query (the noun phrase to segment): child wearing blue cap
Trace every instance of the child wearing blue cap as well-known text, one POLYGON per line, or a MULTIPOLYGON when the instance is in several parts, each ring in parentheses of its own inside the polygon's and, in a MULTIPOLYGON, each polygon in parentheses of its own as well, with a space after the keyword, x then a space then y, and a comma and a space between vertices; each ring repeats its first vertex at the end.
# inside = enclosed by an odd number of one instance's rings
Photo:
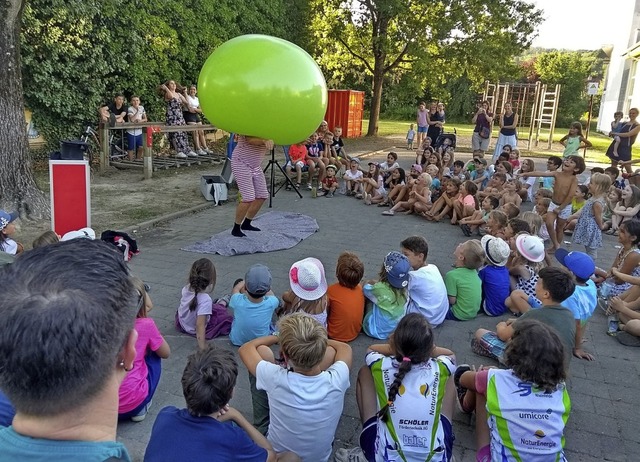
POLYGON ((24 249, 22 245, 11 238, 16 232, 14 221, 19 218, 18 212, 7 212, 3 210, 0 210, 0 251, 4 252, 11 255, 16 255, 21 253, 24 249))
POLYGON ((586 325, 593 313, 597 305, 597 288, 594 282, 590 279, 595 271, 595 264, 592 258, 585 253, 576 251, 570 252, 565 249, 561 248, 555 252, 556 259, 570 271, 575 276, 576 282, 575 289, 572 295, 562 303, 563 306, 570 309, 573 314, 576 321, 576 325, 575 346, 573 351, 573 355, 578 358, 593 361, 594 357, 582 349, 582 340, 586 325))
POLYGON ((367 308, 363 323, 363 330, 370 337, 381 339, 387 339, 394 330, 404 314, 407 300, 407 290, 411 266, 406 256, 399 252, 393 251, 386 255, 379 273, 379 281, 372 284, 366 284, 363 288, 364 294, 367 300, 367 308))

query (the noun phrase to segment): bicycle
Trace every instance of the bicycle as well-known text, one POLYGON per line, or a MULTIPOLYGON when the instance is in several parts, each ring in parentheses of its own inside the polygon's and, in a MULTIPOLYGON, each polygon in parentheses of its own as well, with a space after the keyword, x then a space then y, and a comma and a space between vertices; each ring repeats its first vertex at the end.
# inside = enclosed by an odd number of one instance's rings
MULTIPOLYGON (((87 149, 85 156, 89 162, 90 166, 93 165, 94 159, 94 152, 98 153, 97 156, 99 158, 101 150, 101 146, 98 132, 94 129, 92 125, 87 125, 84 132, 80 138, 81 141, 87 143, 87 149)), ((127 152, 115 141, 115 134, 112 130, 109 136, 109 161, 117 160, 121 160, 127 157, 127 152)))

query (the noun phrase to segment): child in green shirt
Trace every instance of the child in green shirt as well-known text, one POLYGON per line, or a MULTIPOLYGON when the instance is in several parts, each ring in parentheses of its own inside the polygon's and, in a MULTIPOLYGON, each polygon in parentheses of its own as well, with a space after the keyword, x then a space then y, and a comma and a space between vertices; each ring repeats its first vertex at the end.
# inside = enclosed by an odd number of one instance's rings
POLYGON ((482 297, 482 284, 478 274, 478 270, 484 262, 484 253, 480 240, 470 240, 459 244, 454 252, 454 269, 445 274, 445 283, 450 306, 446 319, 460 321, 469 320, 475 318, 479 310, 482 297))

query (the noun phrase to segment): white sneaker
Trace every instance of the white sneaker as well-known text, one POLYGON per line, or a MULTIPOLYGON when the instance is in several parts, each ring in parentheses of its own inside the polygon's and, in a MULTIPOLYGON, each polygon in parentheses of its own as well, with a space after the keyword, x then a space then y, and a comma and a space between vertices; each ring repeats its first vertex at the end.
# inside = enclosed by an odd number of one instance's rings
POLYGON ((200 149, 196 151, 197 155, 200 156, 204 156, 208 154, 204 151, 205 150, 200 149))
POLYGON ((180 159, 187 158, 187 155, 186 154, 182 152, 178 152, 176 155, 176 158, 182 158, 180 159))
POLYGON ((211 155, 215 154, 213 152, 213 151, 208 148, 205 148, 204 150, 206 154, 211 155))
POLYGON ((197 155, 194 151, 189 151, 187 154, 188 157, 198 157, 198 153, 197 155))

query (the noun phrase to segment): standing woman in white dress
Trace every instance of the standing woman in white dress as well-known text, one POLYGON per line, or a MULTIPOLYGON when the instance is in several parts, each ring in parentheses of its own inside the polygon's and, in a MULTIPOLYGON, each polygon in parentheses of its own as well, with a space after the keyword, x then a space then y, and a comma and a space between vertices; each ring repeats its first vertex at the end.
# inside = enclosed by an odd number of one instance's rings
POLYGON ((516 132, 518 121, 518 114, 513 111, 511 103, 508 102, 504 104, 503 112, 499 117, 500 131, 494 152, 492 162, 494 163, 502 151, 502 150, 505 145, 509 145, 514 149, 517 145, 517 139, 516 132))
MULTIPOLYGON (((192 125, 202 125, 201 117, 202 111, 200 108, 199 98, 197 96, 197 89, 195 85, 190 85, 186 97, 188 105, 183 115, 187 124, 192 125)), ((207 147, 205 135, 203 130, 199 130, 192 132, 192 134, 196 153, 201 156, 213 153, 207 147)))

